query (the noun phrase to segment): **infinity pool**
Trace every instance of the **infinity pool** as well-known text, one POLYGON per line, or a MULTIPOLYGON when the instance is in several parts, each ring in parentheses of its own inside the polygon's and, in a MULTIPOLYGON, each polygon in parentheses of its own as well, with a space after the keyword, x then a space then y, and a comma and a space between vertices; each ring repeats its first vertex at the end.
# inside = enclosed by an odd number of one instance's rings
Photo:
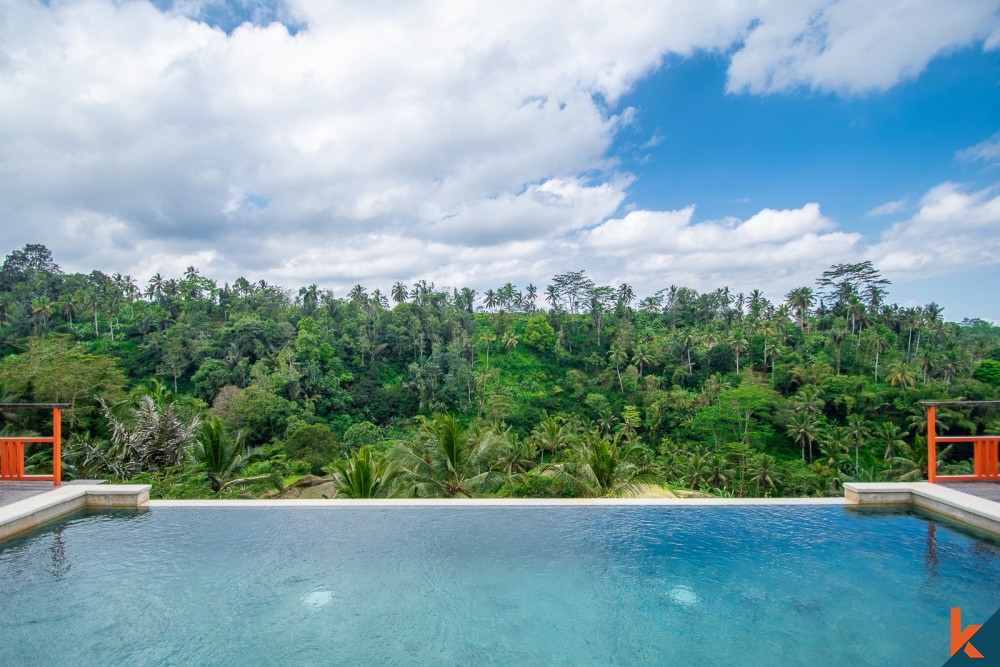
POLYGON ((624 506, 554 507, 158 508, 139 512, 81 512, 0 546, 0 664, 149 665, 463 664, 575 665, 586 664, 816 664, 941 665, 948 657, 948 609, 962 606, 964 624, 983 622, 1000 606, 1000 545, 909 512, 860 512, 837 506, 636 507, 624 506))

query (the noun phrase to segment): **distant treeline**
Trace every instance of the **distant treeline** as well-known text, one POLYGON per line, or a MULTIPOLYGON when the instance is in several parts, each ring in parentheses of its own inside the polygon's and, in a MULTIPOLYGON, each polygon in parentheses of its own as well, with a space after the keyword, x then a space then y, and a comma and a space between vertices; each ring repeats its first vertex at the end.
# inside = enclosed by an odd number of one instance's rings
MULTIPOLYGON (((723 494, 837 494, 846 479, 916 478, 926 474, 925 425, 917 401, 950 398, 985 400, 1000 398, 1000 329, 982 320, 947 323, 938 304, 906 309, 884 301, 889 283, 870 262, 836 265, 774 304, 758 290, 734 293, 727 287, 704 293, 673 285, 640 298, 629 285, 598 286, 582 270, 556 276, 545 286, 437 289, 433 283, 395 284, 387 294, 358 285, 342 298, 313 284, 296 291, 243 278, 221 286, 191 266, 180 278, 155 275, 143 284, 124 274, 64 274, 45 246, 28 245, 7 255, 0 272, 0 401, 71 401, 67 414, 69 471, 110 476, 158 475, 165 488, 226 488, 227 480, 269 479, 370 465, 392 474, 379 493, 540 495, 603 494, 612 487, 593 483, 603 466, 638 479, 723 494), (416 483, 416 458, 426 461, 448 427, 464 442, 490 451, 467 476, 488 483, 460 488, 416 483), (172 430, 176 446, 164 460, 153 451, 162 445, 142 440, 158 429, 172 430), (207 462, 228 452, 227 464, 207 462)), ((957 433, 1000 432, 998 415, 987 410, 940 411, 941 428, 957 433)), ((956 445, 938 457, 942 470, 966 470, 971 453, 956 445)), ((32 418, 2 415, 8 429, 42 429, 32 418)), ((635 487, 620 479, 615 494, 635 487)))

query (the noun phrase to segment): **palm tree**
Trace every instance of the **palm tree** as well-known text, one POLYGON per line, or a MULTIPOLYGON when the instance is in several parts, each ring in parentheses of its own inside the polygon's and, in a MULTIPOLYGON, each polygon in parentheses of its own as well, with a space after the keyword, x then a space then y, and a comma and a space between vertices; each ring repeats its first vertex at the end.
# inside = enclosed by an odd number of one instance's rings
POLYGON ((544 452, 550 452, 550 462, 557 451, 571 444, 574 440, 574 434, 562 418, 558 417, 547 416, 547 418, 535 427, 532 431, 530 439, 543 453, 543 464, 544 462, 544 452))
POLYGON ((840 470, 840 465, 848 451, 851 435, 849 428, 840 426, 834 426, 823 433, 820 439, 820 450, 823 462, 828 467, 835 470, 840 470))
POLYGON ((874 374, 875 382, 878 383, 878 369, 880 356, 881 352, 885 350, 889 342, 888 338, 884 330, 879 327, 875 327, 868 330, 867 334, 869 343, 875 351, 875 361, 874 374))
POLYGON ((503 445, 500 449, 499 458, 494 466, 511 476, 523 474, 535 467, 535 460, 538 454, 538 447, 529 439, 520 439, 514 434, 505 432, 502 436, 503 445))
POLYGON ((849 414, 847 420, 848 436, 853 439, 856 451, 855 470, 856 475, 860 473, 859 460, 859 449, 864 440, 870 435, 864 417, 859 414, 849 414))
POLYGON ((583 436, 579 443, 571 450, 570 459, 567 463, 550 465, 543 474, 554 477, 573 487, 579 495, 586 497, 617 497, 636 493, 642 484, 661 481, 656 468, 645 461, 644 450, 636 444, 621 443, 620 433, 611 439, 597 432, 589 432, 583 436))
POLYGON ((749 481, 755 483, 757 488, 757 496, 761 495, 761 485, 766 490, 768 486, 775 490, 777 489, 776 480, 778 476, 777 464, 776 460, 773 456, 765 454, 760 454, 752 460, 750 471, 753 474, 749 481))
POLYGON ((391 290, 391 296, 393 300, 397 305, 405 302, 407 298, 407 286, 401 282, 397 281, 393 286, 391 290))
POLYGON ((73 315, 75 314, 76 302, 73 296, 67 293, 55 304, 71 327, 73 323, 73 315))
POLYGON ((632 287, 626 283, 623 283, 618 289, 616 294, 618 301, 628 308, 635 298, 634 292, 632 287))
POLYGON ((269 481, 274 482, 278 481, 273 474, 263 475, 245 478, 236 478, 237 474, 260 449, 254 448, 249 450, 245 449, 245 432, 239 431, 234 437, 230 437, 221 418, 214 414, 208 413, 201 425, 200 432, 194 444, 192 453, 195 460, 203 470, 213 491, 217 492, 233 486, 242 486, 269 481))
POLYGON ((777 357, 781 355, 782 349, 776 344, 772 342, 766 345, 764 349, 765 359, 771 358, 771 375, 774 376, 775 361, 777 357))
POLYGON ((786 296, 789 306, 796 312, 797 326, 801 329, 803 328, 805 319, 808 315, 810 310, 815 303, 815 297, 812 289, 808 287, 800 287, 790 291, 786 296))
POLYGON ((640 378, 641 378, 644 365, 651 364, 652 362, 652 358, 648 344, 644 342, 641 342, 636 344, 633 350, 632 361, 638 368, 640 378))
POLYGON ((890 466, 885 472, 890 479, 901 482, 911 482, 927 479, 928 463, 928 450, 924 447, 914 447, 904 442, 899 442, 899 451, 892 457, 888 459, 890 466))
POLYGON ((821 398, 819 389, 814 385, 805 385, 794 396, 789 399, 789 403, 795 410, 807 413, 811 417, 815 419, 821 414, 826 402, 821 398))
POLYGON ((535 308, 535 303, 538 293, 537 287, 532 284, 528 284, 525 290, 523 301, 525 307, 529 313, 534 312, 535 308))
POLYGON ((841 375, 841 351, 842 345, 847 336, 848 332, 845 328, 838 327, 830 330, 829 336, 834 346, 837 366, 837 375, 841 375))
POLYGON ((730 463, 726 457, 715 453, 711 458, 708 465, 710 472, 707 481, 713 487, 726 489, 729 485, 729 481, 735 473, 730 463))
POLYGON ((736 371, 738 375, 740 372, 740 360, 741 354, 745 352, 749 344, 742 329, 734 328, 729 342, 736 355, 736 371))
POLYGON ((508 331, 503 335, 502 343, 505 349, 508 354, 510 353, 511 349, 515 348, 519 343, 519 339, 512 331, 508 331))
POLYGON ((47 330, 47 318, 55 312, 55 304, 46 296, 42 295, 35 298, 32 302, 30 307, 32 313, 40 315, 42 319, 42 329, 43 331, 47 330))
POLYGON ((688 372, 690 375, 693 371, 693 367, 691 359, 691 350, 696 345, 697 340, 689 329, 680 334, 680 343, 682 352, 686 352, 687 358, 688 372))
POLYGON ((710 464, 710 455, 704 447, 696 447, 687 460, 684 481, 690 489, 697 491, 700 490, 704 484, 707 484, 712 474, 712 470, 710 464))
POLYGON ((496 292, 492 289, 488 289, 484 296, 484 304, 488 311, 492 311, 499 303, 496 292))
POLYGON ((848 300, 847 305, 847 313, 851 319, 851 330, 852 336, 856 331, 859 320, 863 326, 866 316, 864 305, 856 295, 851 295, 848 300))
POLYGON ((901 431, 898 426, 890 422, 885 422, 878 425, 876 429, 877 435, 886 445, 886 449, 884 459, 888 461, 893 458, 898 447, 905 447, 906 443, 903 439, 907 434, 905 431, 901 431))
POLYGON ((397 444, 389 453, 390 459, 398 463, 402 469, 400 480, 401 495, 427 497, 442 496, 450 498, 462 495, 470 498, 473 493, 495 490, 509 477, 493 467, 499 459, 503 442, 492 430, 464 430, 452 415, 437 415, 424 423, 415 441, 397 444))
POLYGON ((615 365, 616 371, 620 385, 620 390, 624 393, 623 383, 620 371, 620 363, 627 359, 627 355, 623 347, 618 342, 614 342, 611 346, 608 357, 615 365))
POLYGON ((336 496, 350 498, 377 498, 390 496, 402 470, 398 462, 375 452, 369 444, 357 450, 349 459, 335 461, 324 469, 332 475, 336 496))
POLYGON ((909 364, 904 361, 900 361, 892 366, 890 374, 886 378, 890 383, 891 386, 899 385, 904 392, 908 387, 916 387, 917 378, 909 364))
POLYGON ((816 423, 814 418, 809 412, 803 411, 796 411, 792 413, 787 426, 787 434, 802 446, 802 460, 806 461, 806 446, 808 443, 809 449, 809 460, 812 460, 812 444, 817 438, 816 423))

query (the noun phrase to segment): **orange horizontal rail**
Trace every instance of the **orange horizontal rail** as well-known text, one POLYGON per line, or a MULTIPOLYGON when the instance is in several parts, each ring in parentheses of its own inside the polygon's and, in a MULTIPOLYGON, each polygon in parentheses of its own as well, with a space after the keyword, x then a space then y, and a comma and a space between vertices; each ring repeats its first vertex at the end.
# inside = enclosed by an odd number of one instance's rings
POLYGON ((28 442, 34 443, 43 442, 53 442, 54 438, 50 436, 46 437, 29 437, 0 437, 0 443, 9 441, 28 442))
POLYGON ((939 436, 935 437, 935 442, 976 442, 983 441, 1000 442, 1000 436, 956 436, 944 437, 939 436))

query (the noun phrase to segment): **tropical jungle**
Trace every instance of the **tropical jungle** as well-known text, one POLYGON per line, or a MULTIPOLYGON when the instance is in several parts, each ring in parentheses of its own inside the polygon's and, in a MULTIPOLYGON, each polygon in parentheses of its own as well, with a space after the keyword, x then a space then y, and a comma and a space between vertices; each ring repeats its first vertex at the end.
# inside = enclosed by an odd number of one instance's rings
MULTIPOLYGON (((221 285, 192 266, 180 276, 154 275, 144 282, 120 273, 65 273, 45 246, 32 243, 7 254, 0 270, 0 404, 63 402, 63 477, 150 483, 159 498, 290 496, 315 488, 324 497, 605 497, 629 495, 804 496, 842 495, 844 481, 918 480, 927 476, 926 415, 920 401, 1000 399, 1000 327, 979 319, 948 323, 940 306, 904 307, 886 301, 891 283, 869 262, 836 265, 774 302, 760 289, 738 292, 724 286, 708 293, 674 285, 640 296, 628 284, 598 285, 582 270, 555 275, 546 286, 504 284, 485 290, 397 282, 386 293, 360 285, 339 296, 314 284, 294 289, 242 278, 221 285)), ((949 435, 1000 433, 1000 411, 989 408, 939 409, 936 429, 949 435)), ((0 435, 46 434, 50 412, 2 409, 0 435)), ((942 447, 936 462, 941 473, 971 473, 971 445, 942 447)), ((51 446, 29 446, 27 467, 41 474, 51 470, 51 446)))

